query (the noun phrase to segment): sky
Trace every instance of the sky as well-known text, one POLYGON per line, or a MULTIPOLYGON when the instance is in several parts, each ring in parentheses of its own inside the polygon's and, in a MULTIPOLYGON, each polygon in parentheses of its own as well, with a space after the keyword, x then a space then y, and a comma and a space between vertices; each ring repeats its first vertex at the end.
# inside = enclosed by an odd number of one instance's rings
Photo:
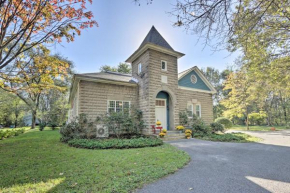
POLYGON ((153 25, 171 46, 175 50, 186 54, 178 60, 178 71, 180 72, 197 65, 199 68, 212 67, 222 70, 233 63, 238 54, 232 54, 226 51, 226 50, 215 52, 209 47, 205 47, 202 41, 198 41, 198 35, 188 33, 182 28, 172 26, 176 19, 168 14, 173 8, 177 0, 153 0, 153 4, 147 5, 145 0, 139 5, 135 4, 133 0, 93 0, 93 4, 87 7, 94 15, 94 19, 98 22, 98 27, 91 28, 83 30, 81 36, 78 36, 74 42, 68 43, 63 42, 61 45, 57 45, 51 48, 54 53, 58 53, 67 58, 73 62, 77 73, 98 72, 102 65, 117 66, 120 62, 124 62, 140 45, 153 25))

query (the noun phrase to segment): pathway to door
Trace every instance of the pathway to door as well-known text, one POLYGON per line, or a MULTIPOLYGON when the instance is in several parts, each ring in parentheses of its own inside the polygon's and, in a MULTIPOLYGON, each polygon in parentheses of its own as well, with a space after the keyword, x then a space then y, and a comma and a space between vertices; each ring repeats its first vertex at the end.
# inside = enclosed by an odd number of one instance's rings
POLYGON ((189 164, 182 169, 173 174, 146 186, 143 189, 136 191, 142 193, 184 193, 188 192, 199 193, 250 193, 267 193, 271 192, 280 193, 290 193, 290 143, 276 143, 283 137, 285 142, 290 140, 290 131, 280 131, 275 133, 271 132, 260 134, 261 135, 267 136, 267 144, 259 143, 231 143, 213 142, 194 139, 169 142, 173 145, 189 153, 191 160, 189 164))

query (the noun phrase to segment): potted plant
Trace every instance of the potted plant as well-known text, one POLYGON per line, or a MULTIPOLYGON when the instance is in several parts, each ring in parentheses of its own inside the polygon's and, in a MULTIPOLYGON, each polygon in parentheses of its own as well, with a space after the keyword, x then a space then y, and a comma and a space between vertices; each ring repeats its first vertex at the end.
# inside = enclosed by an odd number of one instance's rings
POLYGON ((183 132, 185 128, 183 127, 185 126, 180 125, 175 128, 181 133, 183 132))
POLYGON ((157 120, 156 124, 159 128, 161 126, 161 122, 158 120, 157 120))
POLYGON ((185 131, 185 137, 188 139, 190 139, 192 135, 192 131, 188 129, 185 131))

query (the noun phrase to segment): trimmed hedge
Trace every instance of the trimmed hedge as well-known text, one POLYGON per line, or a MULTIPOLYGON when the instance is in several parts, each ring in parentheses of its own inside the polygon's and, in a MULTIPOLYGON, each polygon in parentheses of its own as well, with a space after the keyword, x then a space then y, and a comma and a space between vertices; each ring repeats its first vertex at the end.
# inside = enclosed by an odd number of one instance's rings
POLYGON ((151 147, 158 146, 163 144, 163 141, 157 138, 135 138, 131 139, 104 139, 100 140, 92 139, 73 139, 69 141, 68 142, 69 146, 80 148, 95 149, 112 149, 110 148, 117 149, 140 148, 147 147, 151 147))

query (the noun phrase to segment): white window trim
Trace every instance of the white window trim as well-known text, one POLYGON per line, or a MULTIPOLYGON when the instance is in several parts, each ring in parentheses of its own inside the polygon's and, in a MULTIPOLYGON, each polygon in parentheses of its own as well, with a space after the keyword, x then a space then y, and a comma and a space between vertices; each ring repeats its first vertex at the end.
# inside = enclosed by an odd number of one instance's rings
POLYGON ((116 114, 116 103, 117 101, 121 101, 122 102, 122 113, 124 109, 123 108, 124 107, 123 103, 125 102, 129 102, 129 110, 131 106, 131 101, 127 101, 117 100, 107 100, 107 113, 109 113, 109 107, 110 109, 109 105, 110 101, 114 101, 115 103, 114 111, 116 114))
MULTIPOLYGON (((193 115, 194 113, 193 109, 194 111, 193 107, 193 103, 187 103, 187 112, 188 110, 188 105, 191 105, 191 109, 193 115)), ((189 116, 188 114, 188 118, 193 118, 193 116, 189 116)))
MULTIPOLYGON (((201 104, 197 103, 199 104, 196 104, 196 106, 199 106, 199 110, 200 114, 199 118, 203 117, 201 115, 201 104)), ((196 108, 195 110, 195 115, 196 113, 196 108)))
POLYGON ((163 60, 161 60, 161 70, 163 71, 167 71, 167 61, 163 60), (162 69, 162 62, 165 62, 165 69, 162 69))
MULTIPOLYGON (((193 115, 194 113, 196 116, 196 106, 199 106, 199 110, 200 114, 199 118, 203 117, 200 115, 202 115, 201 112, 202 112, 201 109, 201 104, 199 103, 187 103, 187 106, 190 105, 191 105, 191 110, 193 115)), ((193 118, 193 116, 188 116, 188 118, 193 118)), ((188 111, 188 107, 187 108, 188 111)))
POLYGON ((142 63, 138 63, 138 68, 137 66, 138 70, 137 68, 138 74, 141 74, 142 70, 142 63), (141 70, 140 68, 141 65, 141 70))

